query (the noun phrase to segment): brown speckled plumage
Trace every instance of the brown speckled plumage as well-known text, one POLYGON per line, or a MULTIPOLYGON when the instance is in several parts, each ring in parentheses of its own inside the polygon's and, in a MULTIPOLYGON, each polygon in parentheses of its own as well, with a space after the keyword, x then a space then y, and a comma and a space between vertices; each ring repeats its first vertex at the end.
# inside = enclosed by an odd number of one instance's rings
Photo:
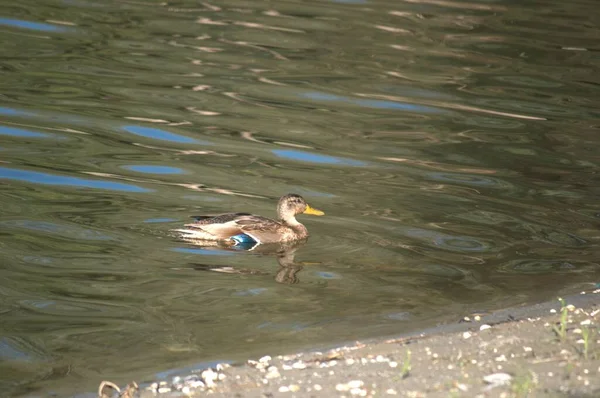
POLYGON ((303 213, 317 215, 324 215, 321 211, 311 208, 302 197, 296 194, 287 194, 280 198, 277 207, 278 221, 264 217, 247 213, 230 213, 215 215, 196 216, 196 222, 189 224, 185 224, 184 229, 174 230, 187 239, 213 241, 231 241, 231 237, 242 234, 248 235, 259 243, 265 243, 286 242, 304 239, 308 237, 308 232, 305 226, 297 221, 295 215, 303 213))

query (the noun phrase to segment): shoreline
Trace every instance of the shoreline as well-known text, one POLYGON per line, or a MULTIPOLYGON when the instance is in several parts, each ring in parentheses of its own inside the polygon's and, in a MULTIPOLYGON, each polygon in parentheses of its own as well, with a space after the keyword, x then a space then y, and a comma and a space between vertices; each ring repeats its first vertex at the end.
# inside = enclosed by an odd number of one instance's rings
POLYGON ((262 358, 235 365, 221 364, 212 368, 183 373, 170 379, 144 383, 137 388, 132 384, 120 394, 105 386, 102 397, 196 397, 208 395, 218 397, 368 397, 372 396, 443 397, 503 396, 508 397, 542 396, 555 397, 600 397, 600 289, 564 298, 564 306, 557 300, 529 306, 510 308, 413 333, 394 337, 372 339, 336 346, 330 349, 270 357, 267 352, 262 358))

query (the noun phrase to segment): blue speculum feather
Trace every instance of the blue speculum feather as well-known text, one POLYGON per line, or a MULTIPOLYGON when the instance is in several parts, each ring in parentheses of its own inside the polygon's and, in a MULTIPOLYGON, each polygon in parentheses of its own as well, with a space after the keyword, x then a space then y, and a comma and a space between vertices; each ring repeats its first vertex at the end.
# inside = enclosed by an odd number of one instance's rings
POLYGON ((241 234, 233 236, 230 238, 237 244, 253 244, 258 243, 251 236, 244 234, 241 234))

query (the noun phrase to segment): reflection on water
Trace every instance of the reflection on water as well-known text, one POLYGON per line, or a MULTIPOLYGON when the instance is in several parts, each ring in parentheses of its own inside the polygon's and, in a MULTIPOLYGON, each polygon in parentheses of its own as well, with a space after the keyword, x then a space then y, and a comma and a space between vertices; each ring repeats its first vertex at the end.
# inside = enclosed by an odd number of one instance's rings
MULTIPOLYGON (((176 249, 177 251, 205 255, 228 255, 232 252, 246 251, 266 257, 271 256, 276 258, 279 268, 274 279, 276 282, 286 284, 294 284, 299 282, 298 273, 303 269, 304 265, 295 261, 296 251, 305 244, 307 240, 288 243, 270 244, 238 244, 233 246, 229 245, 221 245, 203 248, 183 249, 176 249)), ((193 268, 199 270, 205 270, 233 274, 265 274, 265 272, 248 269, 229 267, 225 267, 202 264, 194 264, 193 268)), ((239 293, 240 295, 249 294, 255 295, 261 293, 267 289, 250 289, 248 293, 239 293)), ((319 273, 320 276, 326 279, 332 278, 328 273, 319 273)))
POLYGON ((0 390, 6 394, 63 395, 95 389, 102 378, 124 383, 163 375, 182 367, 413 330, 458 319, 467 313, 529 303, 591 288, 600 281, 598 242, 599 99, 597 25, 586 1, 531 3, 524 2, 362 1, 196 2, 72 1, 23 1, 4 9, 0 16, 3 78, 0 82, 0 263, 0 390), (168 232, 186 223, 188 215, 243 211, 270 216, 274 201, 286 192, 297 192, 328 213, 317 221, 305 220, 312 237, 306 244, 292 248, 194 246, 168 232))

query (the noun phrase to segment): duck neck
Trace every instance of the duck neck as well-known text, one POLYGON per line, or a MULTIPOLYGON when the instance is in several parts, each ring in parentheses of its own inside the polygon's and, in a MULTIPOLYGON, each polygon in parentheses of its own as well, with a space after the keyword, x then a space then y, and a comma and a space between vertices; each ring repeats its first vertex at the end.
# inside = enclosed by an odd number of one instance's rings
POLYGON ((305 226, 301 223, 292 215, 288 216, 285 216, 280 218, 281 222, 288 226, 298 234, 298 237, 304 237, 308 236, 308 232, 305 226))

